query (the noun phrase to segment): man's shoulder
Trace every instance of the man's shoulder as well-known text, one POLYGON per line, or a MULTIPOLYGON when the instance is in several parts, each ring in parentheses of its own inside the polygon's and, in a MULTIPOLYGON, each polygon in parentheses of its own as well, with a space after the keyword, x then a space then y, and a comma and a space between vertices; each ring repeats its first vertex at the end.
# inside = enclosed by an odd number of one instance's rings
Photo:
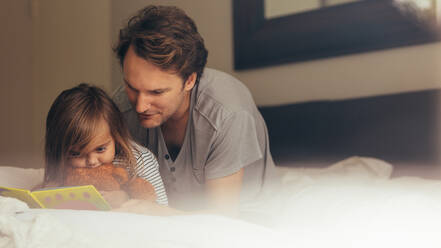
POLYGON ((212 126, 216 128, 227 119, 238 113, 252 113, 256 110, 256 106, 249 90, 244 84, 234 77, 226 73, 212 69, 207 68, 205 70, 198 87, 194 110, 199 114, 203 116, 206 120, 210 122, 212 126))
POLYGON ((213 101, 227 108, 230 108, 232 112, 236 109, 240 110, 240 109, 248 107, 249 105, 254 106, 255 104, 251 94, 248 88, 240 81, 236 78, 224 72, 208 68, 204 72, 199 84, 198 88, 197 99, 197 105, 204 104, 204 101, 213 101))
POLYGON ((121 85, 114 91, 112 95, 112 99, 118 107, 119 108, 121 112, 126 112, 130 110, 131 109, 131 105, 126 93, 125 88, 125 87, 121 85))

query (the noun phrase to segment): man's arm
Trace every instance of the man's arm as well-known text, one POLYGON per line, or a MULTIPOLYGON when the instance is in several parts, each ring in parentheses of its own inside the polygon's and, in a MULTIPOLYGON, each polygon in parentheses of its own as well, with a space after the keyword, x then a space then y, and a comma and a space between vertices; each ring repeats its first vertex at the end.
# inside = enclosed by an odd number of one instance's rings
POLYGON ((208 204, 209 204, 207 208, 199 211, 182 211, 147 201, 134 199, 129 201, 122 205, 122 207, 114 210, 120 212, 127 212, 150 215, 175 215, 198 214, 219 214, 231 216, 236 216, 238 213, 239 201, 242 184, 243 176, 243 168, 237 172, 228 176, 216 179, 206 180, 206 192, 208 204))
POLYGON ((212 211, 218 213, 229 215, 236 215, 238 212, 239 201, 243 178, 244 170, 242 167, 239 171, 231 175, 220 178, 207 180, 206 183, 206 191, 208 206, 208 211, 212 211))

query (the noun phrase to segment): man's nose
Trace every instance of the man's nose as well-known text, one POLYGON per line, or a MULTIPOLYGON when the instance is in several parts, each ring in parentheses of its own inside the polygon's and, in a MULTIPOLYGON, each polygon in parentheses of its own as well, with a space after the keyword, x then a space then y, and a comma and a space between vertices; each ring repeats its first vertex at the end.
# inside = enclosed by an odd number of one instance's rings
POLYGON ((147 111, 151 108, 151 97, 146 95, 147 94, 138 94, 138 96, 136 100, 136 112, 139 113, 143 113, 147 111))

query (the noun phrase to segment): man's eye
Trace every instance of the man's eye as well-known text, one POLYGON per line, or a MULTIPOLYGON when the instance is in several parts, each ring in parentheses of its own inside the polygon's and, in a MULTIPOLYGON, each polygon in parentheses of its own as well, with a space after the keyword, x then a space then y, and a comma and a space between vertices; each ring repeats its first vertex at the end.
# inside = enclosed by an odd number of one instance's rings
POLYGON ((96 147, 96 152, 99 152, 100 153, 105 151, 106 149, 106 147, 98 147, 97 149, 96 147))
POLYGON ((133 88, 127 85, 127 87, 126 87, 129 91, 133 92, 137 92, 138 91, 133 88))
POLYGON ((126 88, 127 89, 129 89, 131 91, 137 92, 138 90, 134 88, 125 80, 124 81, 126 88))
POLYGON ((160 90, 156 90, 151 92, 155 95, 160 95, 164 93, 164 91, 160 90))

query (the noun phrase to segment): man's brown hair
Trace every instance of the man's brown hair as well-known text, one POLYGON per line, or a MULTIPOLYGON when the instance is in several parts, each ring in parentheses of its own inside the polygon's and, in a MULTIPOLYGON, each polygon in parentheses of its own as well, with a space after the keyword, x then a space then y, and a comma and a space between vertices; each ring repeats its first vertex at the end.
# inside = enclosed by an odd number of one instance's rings
POLYGON ((187 16, 185 12, 175 7, 169 6, 154 6, 150 5, 141 10, 134 16, 129 19, 127 26, 120 30, 119 40, 114 50, 122 66, 126 54, 130 46, 133 46, 136 55, 166 71, 172 71, 176 73, 185 81, 193 72, 197 72, 197 78, 196 82, 198 82, 206 64, 208 52, 205 47, 203 39, 199 33, 193 20, 187 16))

